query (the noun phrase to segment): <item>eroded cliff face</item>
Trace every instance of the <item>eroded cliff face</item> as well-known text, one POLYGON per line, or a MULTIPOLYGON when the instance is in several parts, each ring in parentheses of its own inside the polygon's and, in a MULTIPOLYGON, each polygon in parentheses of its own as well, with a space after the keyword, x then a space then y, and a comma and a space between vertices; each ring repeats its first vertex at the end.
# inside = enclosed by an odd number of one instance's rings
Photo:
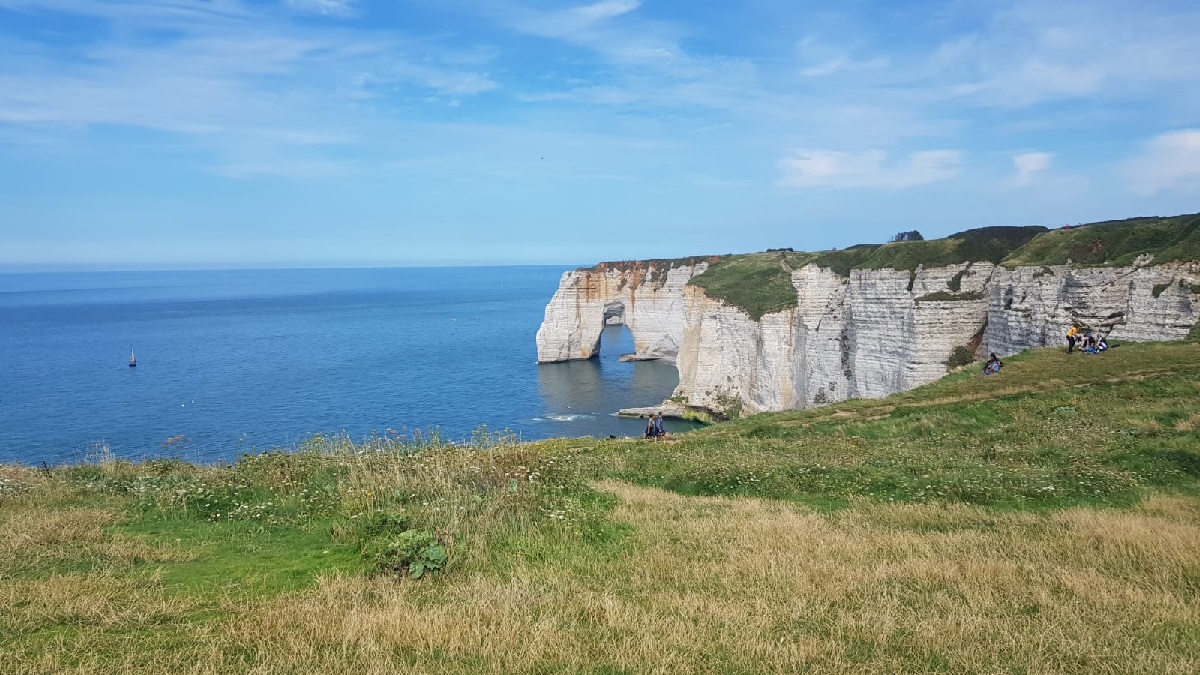
POLYGON ((1074 321, 1109 332, 1110 340, 1151 341, 1184 339, 1200 317, 1200 296, 1193 290, 1200 288, 1200 262, 1117 268, 1079 268, 1068 266, 1024 267, 1011 270, 999 269, 989 288, 987 347, 998 354, 1010 354, 1030 347, 1063 344, 1065 330, 1074 321))
POLYGON ((664 270, 645 262, 566 272, 537 334, 539 362, 587 358, 597 353, 603 323, 623 313, 639 355, 674 360, 681 376, 675 395, 693 406, 731 415, 799 408, 846 399, 880 397, 934 381, 947 373, 947 363, 956 352, 978 358, 990 351, 1005 356, 1028 348, 1063 345, 1066 329, 1075 322, 1108 332, 1111 341, 1184 339, 1200 317, 1200 263, 1115 268, 1031 267, 1010 270, 984 262, 916 270, 853 270, 847 278, 813 264, 791 272, 798 306, 754 320, 741 310, 708 297, 702 289, 686 283, 708 267, 703 263, 664 270))
POLYGON ((812 265, 791 273, 798 296, 798 307, 762 317, 757 323, 740 311, 707 298, 699 288, 688 287, 693 308, 685 322, 684 347, 677 356, 681 382, 675 395, 686 396, 690 405, 721 411, 738 410, 748 413, 806 407, 848 398, 884 396, 932 381, 947 373, 946 360, 958 345, 978 351, 988 313, 983 289, 995 268, 988 263, 919 270, 914 274, 893 270, 854 270, 849 278, 812 265), (947 290, 956 276, 957 293, 947 290))
POLYGON ((625 323, 634 337, 635 353, 641 356, 675 360, 683 330, 685 287, 688 280, 708 269, 707 261, 671 267, 648 262, 628 263, 606 263, 588 270, 577 270, 564 273, 559 287, 546 309, 544 320, 536 336, 539 363, 591 358, 598 354, 601 334, 605 324, 625 323))

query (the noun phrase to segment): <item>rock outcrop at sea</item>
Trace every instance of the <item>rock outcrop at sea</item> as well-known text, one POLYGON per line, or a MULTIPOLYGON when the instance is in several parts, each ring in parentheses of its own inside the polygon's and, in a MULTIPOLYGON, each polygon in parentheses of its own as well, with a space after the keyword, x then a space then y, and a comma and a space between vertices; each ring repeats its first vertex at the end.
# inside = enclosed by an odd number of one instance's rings
POLYGON ((703 289, 687 282, 708 268, 709 261, 692 260, 682 264, 660 261, 609 263, 564 273, 536 337, 539 363, 589 358, 598 354, 602 329, 606 324, 623 323, 632 331, 636 356, 674 361, 681 379, 671 399, 695 408, 730 415, 803 408, 846 399, 881 397, 931 382, 947 374, 953 355, 981 358, 991 351, 1003 357, 1032 347, 1064 346, 1066 329, 1077 323, 1106 333, 1111 342, 1184 339, 1200 319, 1200 263, 1189 262, 1154 265, 1147 259, 1127 267, 1086 267, 1072 264, 1009 269, 984 262, 907 270, 855 268, 847 277, 813 263, 790 272, 797 299, 796 306, 754 319, 741 309, 710 298, 703 289))

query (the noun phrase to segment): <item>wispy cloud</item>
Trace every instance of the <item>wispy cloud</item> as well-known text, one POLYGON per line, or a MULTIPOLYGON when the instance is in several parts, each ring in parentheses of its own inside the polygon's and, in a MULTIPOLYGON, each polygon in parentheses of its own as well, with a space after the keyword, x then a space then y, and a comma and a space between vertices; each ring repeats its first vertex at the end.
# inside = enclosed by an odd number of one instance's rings
POLYGON ((2 0, 0 7, 31 14, 35 12, 51 12, 118 22, 127 25, 151 25, 183 29, 197 29, 199 25, 212 21, 248 21, 259 15, 249 8, 240 0, 210 0, 206 2, 197 2, 193 0, 109 0, 101 2, 94 0, 2 0))
POLYGON ((1054 158, 1054 154, 1045 152, 1027 152, 1013 156, 1013 163, 1017 171, 1017 173, 1012 182, 1013 186, 1022 187, 1032 184, 1039 173, 1043 172, 1049 168, 1054 158))
POLYGON ((357 15, 359 11, 355 0, 284 0, 286 6, 294 11, 305 13, 339 17, 348 17, 357 15))
POLYGON ((1122 168, 1122 172, 1130 187, 1136 194, 1149 195, 1168 190, 1183 190, 1200 191, 1200 129, 1186 129, 1161 134, 1148 141, 1137 155, 1126 162, 1122 168))
POLYGON ((1187 3, 1156 3, 1153 12, 1140 4, 1110 0, 1083 3, 1069 2, 1046 3, 1039 0, 1015 0, 998 6, 981 29, 947 39, 933 55, 929 65, 943 73, 935 82, 945 93, 989 106, 1012 107, 1091 96, 1120 100, 1143 96, 1153 86, 1194 81, 1200 74, 1200 60, 1193 58, 1194 36, 1200 28, 1200 7, 1187 3))
POLYGON ((825 43, 813 36, 808 36, 797 44, 796 50, 800 68, 800 74, 805 77, 824 77, 840 73, 883 68, 888 65, 888 59, 884 57, 876 57, 857 59, 850 55, 842 45, 835 46, 825 43))
POLYGON ((877 68, 881 68, 887 65, 887 59, 878 58, 865 61, 854 61, 846 57, 836 57, 816 64, 807 66, 801 69, 801 74, 807 77, 823 77, 842 72, 877 68))
MULTIPOLYGON (((221 173, 241 177, 266 175, 272 166, 293 177, 331 173, 329 165, 344 160, 329 156, 320 148, 357 143, 365 136, 345 129, 372 117, 362 110, 361 101, 384 89, 390 98, 434 99, 451 104, 497 87, 486 73, 479 72, 479 50, 469 50, 464 59, 438 44, 392 33, 310 28, 233 0, 200 3, 171 0, 96 3, 77 0, 3 0, 13 7, 27 13, 51 11, 89 17, 114 29, 65 49, 32 40, 0 41, 0 58, 6 65, 0 76, 0 124, 96 128, 117 126, 177 134, 191 148, 210 153, 214 165, 249 167, 221 173), (284 156, 286 161, 246 160, 237 153, 249 140, 266 156, 284 156), (295 166, 319 167, 315 170, 296 171, 295 166)), ((290 8, 347 17, 357 4, 341 1, 297 2, 287 3, 290 8)))
MULTIPOLYGON (((558 227, 568 213, 581 233, 600 222, 629 224, 610 241, 632 241, 646 223, 707 221, 715 238, 722 220, 761 213, 729 243, 704 242, 719 251, 757 245, 745 237, 805 214, 867 228, 941 210, 944 222, 1037 222, 1045 209, 1078 220, 1083 203, 1097 218, 1194 206, 1200 109, 1200 61, 1194 57, 1200 5, 1174 0, 928 0, 919 12, 901 11, 885 0, 757 0, 741 3, 592 0, 0 0, 0 223, 52 221, 54 205, 25 199, 35 175, 79 175, 101 184, 114 166, 146 174, 180 195, 181 208, 216 213, 223 205, 182 196, 199 189, 252 195, 246 201, 264 204, 276 177, 312 184, 287 205, 297 221, 312 218, 330 203, 361 205, 364 220, 400 210, 423 222, 491 222, 507 216, 516 228, 558 227), (873 193, 848 203, 840 189, 873 193)), ((114 183, 105 199, 140 204, 146 196, 114 183)), ((99 209, 84 191, 62 186, 75 209, 99 209)), ((511 240, 515 250, 552 239, 542 232, 511 240)))
POLYGON ((782 187, 805 188, 875 188, 902 189, 950 180, 960 173, 961 152, 953 150, 932 150, 916 152, 899 161, 889 162, 888 154, 880 149, 861 152, 848 152, 825 150, 801 150, 779 161, 782 174, 777 184, 782 187))
POLYGON ((577 40, 581 42, 592 42, 596 36, 593 31, 610 20, 635 10, 642 4, 637 0, 603 0, 594 4, 577 6, 564 9, 540 11, 530 7, 512 7, 505 11, 512 12, 510 17, 514 26, 531 33, 545 37, 577 40))

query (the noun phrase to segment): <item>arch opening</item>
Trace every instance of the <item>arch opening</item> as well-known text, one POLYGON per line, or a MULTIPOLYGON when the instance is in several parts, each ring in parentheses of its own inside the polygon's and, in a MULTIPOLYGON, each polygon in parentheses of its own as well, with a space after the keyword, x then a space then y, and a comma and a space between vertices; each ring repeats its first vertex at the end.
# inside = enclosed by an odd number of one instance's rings
POLYGON ((634 351, 634 339, 631 331, 625 322, 625 306, 623 302, 616 300, 605 303, 600 327, 592 354, 593 358, 616 360, 623 355, 634 351))
POLYGON ((605 304, 603 319, 605 327, 625 324, 625 307, 623 303, 619 301, 613 301, 605 304))

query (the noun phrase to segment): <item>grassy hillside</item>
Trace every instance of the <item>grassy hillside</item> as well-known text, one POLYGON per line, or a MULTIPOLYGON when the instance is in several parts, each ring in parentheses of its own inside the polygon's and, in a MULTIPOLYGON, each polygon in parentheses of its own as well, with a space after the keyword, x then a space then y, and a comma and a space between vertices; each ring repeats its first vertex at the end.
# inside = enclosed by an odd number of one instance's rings
POLYGON ((924 241, 896 242, 879 245, 858 245, 840 251, 808 252, 779 251, 728 256, 711 265, 707 271, 693 278, 690 283, 705 289, 706 295, 745 310, 755 321, 765 314, 795 306, 798 297, 791 283, 791 271, 813 263, 847 277, 852 269, 879 269, 888 268, 912 271, 919 266, 941 266, 984 260, 997 263, 1046 230, 1041 227, 987 227, 958 233, 942 239, 924 241))
POLYGON ((791 283, 791 269, 788 264, 792 257, 785 253, 772 252, 737 255, 724 258, 712 265, 703 273, 692 278, 690 284, 703 288, 708 296, 740 308, 756 320, 765 314, 795 306, 797 302, 796 292, 791 283))
POLYGON ((1011 253, 1047 230, 1041 226, 1024 227, 987 227, 964 231, 942 239, 896 242, 880 245, 860 245, 846 250, 822 252, 810 260, 823 267, 828 267, 843 275, 847 275, 851 269, 893 269, 913 271, 919 266, 938 267, 967 262, 989 261, 997 264, 1011 253))
POLYGON ((1003 260, 1006 266, 1066 264, 1068 260, 1087 265, 1123 266, 1131 264, 1139 255, 1152 255, 1156 263, 1181 260, 1200 260, 1200 213, 1166 218, 1143 218, 1097 223, 1068 230, 1057 230, 1046 232, 1015 251, 1003 260))
POLYGON ((388 437, 362 444, 317 437, 299 452, 248 455, 232 466, 197 467, 170 460, 50 468, 0 467, 0 646, 8 672, 927 672, 1195 672, 1200 669, 1200 375, 1200 344, 1125 345, 1098 357, 1046 349, 1009 358, 1001 374, 985 378, 970 368, 925 387, 881 400, 844 402, 818 409, 756 416, 663 441, 573 439, 525 443, 481 430, 468 444, 388 437))
POLYGON ((742 309, 756 320, 764 314, 795 306, 797 299, 790 281, 790 272, 812 262, 847 277, 853 269, 892 269, 914 271, 918 266, 935 267, 981 260, 1008 266, 1065 264, 1069 260, 1079 264, 1117 266, 1130 264, 1141 255, 1153 255, 1155 261, 1200 260, 1200 213, 1166 218, 1143 218, 1095 223, 1066 230, 1049 230, 1039 226, 1017 227, 986 227, 964 231, 942 239, 858 245, 841 250, 817 252, 783 251, 726 256, 689 282, 704 289, 709 296, 742 309))

